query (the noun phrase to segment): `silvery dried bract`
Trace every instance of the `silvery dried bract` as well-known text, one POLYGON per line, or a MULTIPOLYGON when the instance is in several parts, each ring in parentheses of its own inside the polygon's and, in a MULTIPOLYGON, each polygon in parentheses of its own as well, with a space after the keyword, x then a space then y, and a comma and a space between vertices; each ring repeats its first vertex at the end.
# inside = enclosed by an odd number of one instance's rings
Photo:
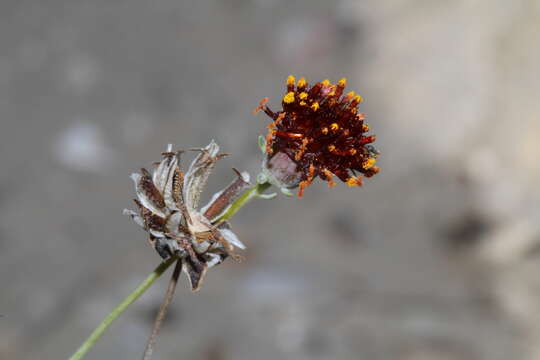
POLYGON ((206 273, 207 269, 219 264, 229 256, 240 257, 233 252, 234 247, 245 248, 226 221, 219 221, 220 217, 240 195, 250 186, 248 173, 237 173, 237 179, 221 191, 213 195, 209 203, 198 210, 200 197, 215 162, 225 155, 219 153, 219 146, 213 141, 203 149, 196 149, 199 153, 193 161, 185 174, 181 171, 180 158, 181 152, 172 152, 172 144, 163 155, 163 159, 151 173, 145 169, 141 169, 141 173, 135 173, 131 176, 135 183, 137 198, 135 202, 139 211, 124 210, 124 213, 132 217, 134 221, 149 233, 150 242, 162 258, 166 259, 177 254, 182 262, 182 270, 186 273, 194 291, 199 289, 206 273))

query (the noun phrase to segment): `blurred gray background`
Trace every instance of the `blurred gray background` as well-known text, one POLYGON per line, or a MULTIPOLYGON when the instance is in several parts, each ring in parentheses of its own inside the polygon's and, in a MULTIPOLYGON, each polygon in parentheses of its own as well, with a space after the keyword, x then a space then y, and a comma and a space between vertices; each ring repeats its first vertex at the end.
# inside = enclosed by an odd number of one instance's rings
MULTIPOLYGON (((206 197, 233 179, 232 166, 256 175, 261 162, 256 136, 265 132, 268 118, 250 113, 262 97, 271 97, 270 106, 278 107, 287 75, 305 76, 311 81, 349 77, 349 86, 366 98, 361 107, 378 139, 382 172, 359 189, 313 184, 304 197, 252 203, 234 218, 233 227, 248 247, 242 265, 230 261, 211 271, 201 292, 191 295, 183 279, 159 340, 155 359, 225 360, 234 359, 499 360, 540 360, 540 234, 539 222, 540 48, 540 3, 536 1, 432 1, 424 0, 366 1, 224 0, 220 1, 140 0, 3 0, 0 5, 0 359, 67 359, 103 317, 161 261, 146 241, 146 235, 121 212, 132 205, 134 190, 128 174, 157 160, 168 142, 182 149, 205 145, 213 138, 232 156, 218 164, 206 197)), ((118 320, 88 355, 88 359, 139 359, 167 284, 168 273, 118 320)))

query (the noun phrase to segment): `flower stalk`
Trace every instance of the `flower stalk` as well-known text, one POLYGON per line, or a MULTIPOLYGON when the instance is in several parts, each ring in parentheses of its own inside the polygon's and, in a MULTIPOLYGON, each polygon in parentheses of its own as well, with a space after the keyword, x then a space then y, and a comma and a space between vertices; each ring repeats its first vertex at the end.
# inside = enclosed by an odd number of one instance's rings
POLYGON ((86 354, 94 345, 116 318, 120 315, 150 287, 178 258, 176 257, 172 257, 165 261, 164 261, 132 292, 116 307, 109 313, 101 323, 91 334, 87 339, 69 359, 70 360, 78 360, 83 359, 86 354))
POLYGON ((271 183, 265 182, 264 183, 255 185, 246 191, 227 209, 223 215, 218 218, 216 222, 218 224, 231 218, 246 204, 250 201, 255 198, 270 199, 276 196, 276 193, 268 194, 263 194, 267 189, 271 187, 271 183))
POLYGON ((143 360, 150 360, 152 356, 159 333, 169 306, 171 304, 176 288, 178 280, 182 267, 181 260, 177 260, 177 262, 170 280, 166 294, 162 304, 156 317, 152 331, 147 343, 143 356, 143 360))

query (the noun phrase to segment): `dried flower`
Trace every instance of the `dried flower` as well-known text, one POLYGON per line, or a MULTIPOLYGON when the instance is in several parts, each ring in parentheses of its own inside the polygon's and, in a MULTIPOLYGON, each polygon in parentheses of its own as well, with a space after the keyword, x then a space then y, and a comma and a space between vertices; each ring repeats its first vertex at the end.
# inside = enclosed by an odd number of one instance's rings
POLYGON ((220 263, 229 256, 240 258, 233 251, 233 247, 246 248, 232 231, 227 221, 219 222, 219 215, 223 214, 237 197, 250 186, 248 173, 240 173, 235 170, 238 176, 236 180, 223 190, 215 194, 207 205, 198 211, 200 196, 216 161, 226 155, 220 154, 218 145, 213 141, 204 149, 193 149, 200 152, 193 161, 185 176, 180 167, 181 151, 172 152, 172 144, 163 155, 163 159, 151 174, 145 169, 141 169, 141 173, 132 174, 136 189, 138 212, 126 209, 124 213, 132 217, 134 221, 149 233, 149 240, 159 255, 165 259, 177 254, 182 262, 182 270, 186 273, 194 291, 199 289, 208 269, 220 263))
POLYGON ((335 186, 334 175, 350 186, 362 186, 362 178, 357 172, 367 177, 375 175, 380 169, 375 165, 379 152, 369 144, 375 141, 375 135, 366 135, 370 127, 364 122, 365 114, 358 112, 358 105, 363 99, 353 91, 343 95, 347 79, 342 79, 335 85, 326 80, 310 86, 303 77, 296 82, 292 75, 287 78, 287 92, 282 100, 282 111, 272 112, 266 104, 268 98, 263 99, 255 111, 263 110, 274 121, 268 126, 269 130, 265 140, 265 151, 267 155, 263 170, 269 181, 285 190, 299 187, 298 197, 302 196, 305 189, 317 176, 326 181, 330 187, 335 186))

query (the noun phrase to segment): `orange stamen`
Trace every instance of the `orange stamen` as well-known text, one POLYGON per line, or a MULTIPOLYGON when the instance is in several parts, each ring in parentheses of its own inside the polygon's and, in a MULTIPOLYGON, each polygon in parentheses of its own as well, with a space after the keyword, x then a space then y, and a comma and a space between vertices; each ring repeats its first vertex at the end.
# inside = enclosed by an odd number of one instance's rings
POLYGON ((333 178, 333 173, 326 169, 324 169, 323 172, 327 178, 328 183, 328 187, 334 187, 336 184, 333 178))
POLYGON ((305 188, 310 184, 308 182, 304 180, 305 181, 301 181, 299 185, 298 197, 300 198, 303 197, 305 188))
POLYGON ((258 106, 253 110, 253 114, 255 115, 256 114, 263 109, 264 109, 265 105, 269 100, 270 99, 266 97, 262 99, 261 99, 258 106))

